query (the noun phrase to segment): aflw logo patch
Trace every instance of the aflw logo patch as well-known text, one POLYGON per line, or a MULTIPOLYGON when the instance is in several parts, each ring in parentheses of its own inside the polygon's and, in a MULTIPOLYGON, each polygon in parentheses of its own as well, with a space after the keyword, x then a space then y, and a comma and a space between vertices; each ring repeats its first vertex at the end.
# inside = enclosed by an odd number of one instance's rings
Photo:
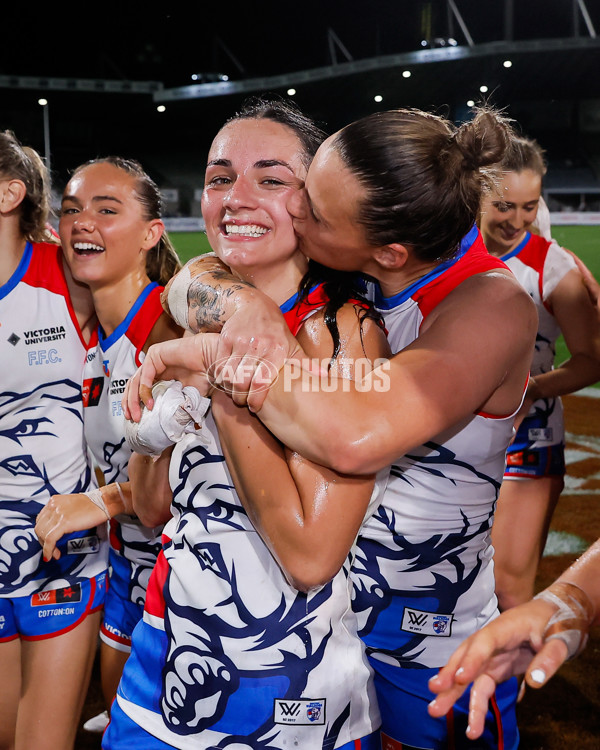
POLYGON ((406 632, 429 636, 448 637, 451 635, 451 628, 454 616, 445 614, 425 612, 405 607, 402 622, 401 629, 406 632))
POLYGON ((68 554, 85 554, 97 552, 99 548, 99 540, 97 535, 94 535, 86 537, 78 538, 68 540, 67 549, 68 554))
POLYGON ((59 604, 81 602, 81 584, 78 583, 65 588, 39 592, 31 596, 31 606, 45 606, 59 604))
POLYGON ((274 707, 274 721, 276 724, 297 725, 325 725, 325 707, 326 703, 325 699, 319 700, 284 700, 276 699, 274 707))

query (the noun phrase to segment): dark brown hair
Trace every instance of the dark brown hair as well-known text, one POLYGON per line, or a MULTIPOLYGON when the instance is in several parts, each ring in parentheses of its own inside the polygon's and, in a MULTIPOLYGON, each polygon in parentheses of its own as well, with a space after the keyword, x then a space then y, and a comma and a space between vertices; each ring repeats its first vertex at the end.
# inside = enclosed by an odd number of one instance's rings
POLYGON ((424 261, 443 260, 454 256, 460 242, 475 222, 483 190, 493 184, 496 171, 490 168, 502 159, 509 142, 511 131, 508 121, 492 110, 482 108, 477 111, 473 120, 457 127, 449 121, 437 115, 413 109, 402 109, 373 114, 350 124, 337 133, 332 144, 345 164, 364 187, 364 198, 359 207, 358 220, 364 228, 368 242, 374 246, 398 243, 411 246, 417 257, 424 261))

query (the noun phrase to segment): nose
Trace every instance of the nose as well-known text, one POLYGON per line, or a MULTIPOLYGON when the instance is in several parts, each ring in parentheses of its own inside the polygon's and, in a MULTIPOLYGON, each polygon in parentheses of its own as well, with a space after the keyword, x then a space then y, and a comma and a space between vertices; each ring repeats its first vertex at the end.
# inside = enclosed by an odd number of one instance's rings
POLYGON ((257 205, 258 199, 251 180, 249 180, 240 175, 230 186, 224 197, 224 206, 231 209, 252 208, 257 205))
POLYGON ((528 221, 525 213, 522 209, 516 208, 513 213, 510 222, 513 228, 517 230, 522 229, 527 225, 528 221))
POLYGON ((95 228, 95 224, 90 213, 84 211, 80 211, 76 216, 73 223, 73 227, 80 231, 91 232, 95 228))

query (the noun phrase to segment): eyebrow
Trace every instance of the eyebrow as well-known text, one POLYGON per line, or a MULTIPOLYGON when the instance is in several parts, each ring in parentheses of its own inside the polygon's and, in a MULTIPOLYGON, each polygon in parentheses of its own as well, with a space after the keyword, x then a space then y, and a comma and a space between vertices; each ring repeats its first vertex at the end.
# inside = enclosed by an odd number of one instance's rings
MULTIPOLYGON (((124 202, 114 196, 108 195, 101 195, 99 196, 95 196, 92 198, 92 202, 96 202, 111 201, 121 204, 124 202)), ((70 195, 64 195, 61 202, 70 201, 81 205, 81 201, 75 196, 70 195)))
MULTIPOLYGON (((256 161, 253 166, 260 169, 276 166, 283 166, 293 173, 293 168, 289 163, 283 160, 273 159, 265 159, 256 161)), ((232 167, 232 162, 228 159, 215 159, 207 162, 207 168, 213 166, 232 167)))
MULTIPOLYGON (((491 202, 495 205, 499 204, 508 205, 516 205, 516 202, 512 201, 508 201, 501 198, 494 200, 491 202)), ((533 199, 529 201, 527 201, 522 205, 528 205, 536 203, 539 203, 540 199, 533 199)))

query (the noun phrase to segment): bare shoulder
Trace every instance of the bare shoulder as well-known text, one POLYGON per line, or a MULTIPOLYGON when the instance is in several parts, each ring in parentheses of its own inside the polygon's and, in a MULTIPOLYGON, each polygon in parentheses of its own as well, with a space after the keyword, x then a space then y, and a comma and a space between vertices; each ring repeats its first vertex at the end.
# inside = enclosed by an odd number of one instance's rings
POLYGON ((489 327, 502 329, 520 331, 525 339, 529 338, 537 327, 538 319, 535 304, 527 292, 510 271, 501 268, 472 276, 464 281, 435 309, 430 325, 434 322, 440 323, 450 320, 455 316, 459 316, 463 324, 468 327, 470 323, 482 329, 489 327))

